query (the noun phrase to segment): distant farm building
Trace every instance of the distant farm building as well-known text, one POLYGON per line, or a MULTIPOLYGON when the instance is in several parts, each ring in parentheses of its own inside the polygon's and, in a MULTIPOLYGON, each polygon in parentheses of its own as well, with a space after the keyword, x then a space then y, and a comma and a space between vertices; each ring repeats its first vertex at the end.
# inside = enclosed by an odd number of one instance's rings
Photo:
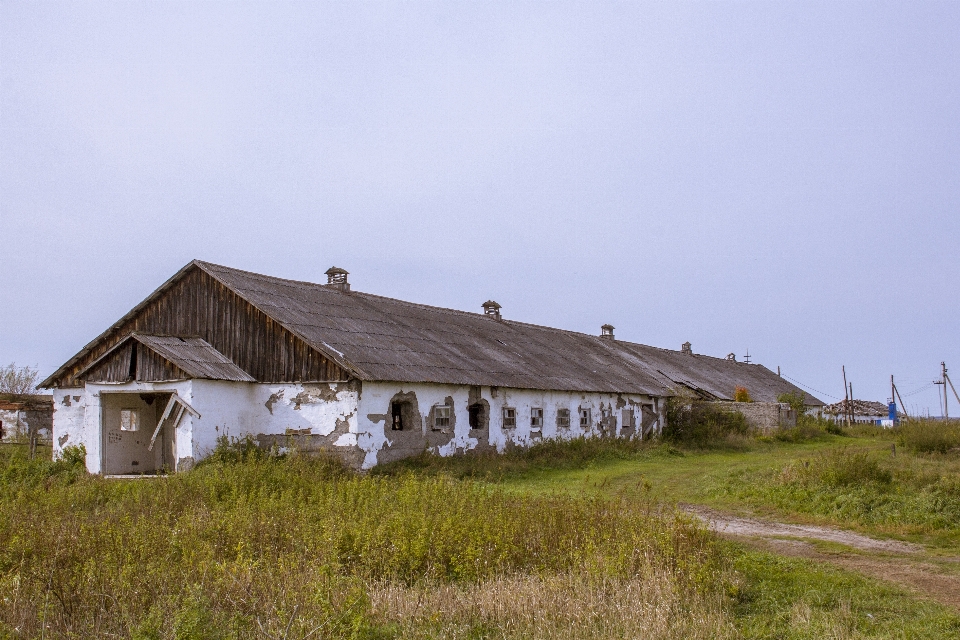
MULTIPOLYGON (((827 405, 823 408, 824 417, 839 422, 845 421, 849 415, 853 423, 862 424, 872 424, 880 426, 892 426, 894 421, 890 405, 875 401, 855 400, 843 400, 833 404, 827 405)), ((897 411, 894 406, 893 411, 897 411)))
POLYGON ((7 442, 27 442, 32 436, 41 442, 50 440, 52 429, 53 403, 51 395, 0 394, 0 441, 7 442))
MULTIPOLYGON (((763 366, 695 354, 688 343, 680 352, 615 339, 613 325, 604 325, 597 336, 506 320, 499 304, 490 299, 479 314, 427 306, 351 290, 346 270, 330 268, 326 285, 284 280, 194 260, 40 384, 54 391, 54 448, 84 444, 89 471, 110 475, 185 470, 210 452, 220 436, 253 438, 261 445, 336 452, 357 469, 431 450, 441 455, 535 443, 541 439, 586 436, 647 437, 663 428, 666 399, 680 392, 702 400, 731 400, 735 387, 746 387, 755 401, 774 404, 781 393, 801 393, 799 389, 763 366)), ((817 398, 807 397, 812 406, 823 405, 817 398)))

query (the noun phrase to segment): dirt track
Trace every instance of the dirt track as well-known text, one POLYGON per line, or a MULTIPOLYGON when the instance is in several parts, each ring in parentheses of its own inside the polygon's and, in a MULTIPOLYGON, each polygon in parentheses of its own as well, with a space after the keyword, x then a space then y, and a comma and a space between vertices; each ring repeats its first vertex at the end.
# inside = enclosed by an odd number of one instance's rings
POLYGON ((754 545, 782 555, 807 558, 826 562, 876 578, 897 584, 928 598, 960 610, 960 557, 931 557, 922 546, 898 541, 876 539, 840 529, 810 525, 796 525, 734 516, 696 505, 684 505, 682 510, 703 520, 710 529, 722 535, 745 539, 754 545), (838 543, 852 548, 850 552, 820 550, 810 540, 838 543))

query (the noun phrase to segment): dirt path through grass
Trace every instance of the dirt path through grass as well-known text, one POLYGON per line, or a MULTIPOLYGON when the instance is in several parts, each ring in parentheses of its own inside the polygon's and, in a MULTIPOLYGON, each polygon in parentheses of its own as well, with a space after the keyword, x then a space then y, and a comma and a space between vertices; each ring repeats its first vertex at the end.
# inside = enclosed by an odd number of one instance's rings
POLYGON ((923 551, 923 547, 910 543, 888 540, 879 540, 845 530, 821 526, 789 524, 728 515, 705 507, 694 505, 680 505, 684 511, 706 522, 709 528, 717 533, 738 536, 769 538, 787 538, 812 539, 841 544, 865 551, 878 551, 903 554, 919 553, 923 551))
POLYGON ((931 556, 923 546, 899 541, 880 540, 852 532, 829 527, 790 524, 730 515, 698 505, 680 505, 684 511, 704 521, 710 529, 720 534, 749 542, 753 546, 785 556, 806 558, 820 562, 826 562, 904 587, 926 598, 960 610, 960 557, 931 556), (827 543, 838 546, 820 545, 816 542, 827 543))

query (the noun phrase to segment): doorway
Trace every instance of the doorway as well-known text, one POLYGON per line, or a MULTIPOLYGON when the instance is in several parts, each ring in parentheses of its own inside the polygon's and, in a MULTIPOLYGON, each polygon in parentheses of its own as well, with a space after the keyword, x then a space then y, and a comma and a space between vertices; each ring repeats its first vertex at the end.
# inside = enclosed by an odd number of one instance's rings
POLYGON ((103 475, 144 475, 161 473, 174 470, 176 465, 176 426, 170 418, 166 419, 158 433, 156 428, 171 397, 171 393, 120 393, 101 393, 101 420, 103 465, 103 475))

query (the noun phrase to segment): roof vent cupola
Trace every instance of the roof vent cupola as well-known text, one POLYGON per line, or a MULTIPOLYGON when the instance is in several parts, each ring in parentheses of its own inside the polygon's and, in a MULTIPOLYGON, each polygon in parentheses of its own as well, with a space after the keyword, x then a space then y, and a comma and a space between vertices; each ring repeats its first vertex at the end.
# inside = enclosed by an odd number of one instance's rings
POLYGON ((725 358, 729 361, 736 362, 736 357, 735 353, 729 353, 725 358))
POLYGON ((501 307, 497 302, 491 300, 487 300, 482 306, 484 310, 484 314, 493 318, 497 320, 501 320, 501 315, 500 311, 501 307))
POLYGON ((347 279, 348 273, 346 270, 333 266, 325 272, 328 278, 327 286, 335 287, 342 291, 346 292, 350 292, 350 286, 347 279))
POLYGON ((684 343, 683 344, 681 348, 681 352, 685 354, 693 355, 691 343, 689 341, 684 343))
POLYGON ((601 326, 601 337, 610 339, 614 339, 614 331, 615 327, 609 324, 605 324, 601 326))

